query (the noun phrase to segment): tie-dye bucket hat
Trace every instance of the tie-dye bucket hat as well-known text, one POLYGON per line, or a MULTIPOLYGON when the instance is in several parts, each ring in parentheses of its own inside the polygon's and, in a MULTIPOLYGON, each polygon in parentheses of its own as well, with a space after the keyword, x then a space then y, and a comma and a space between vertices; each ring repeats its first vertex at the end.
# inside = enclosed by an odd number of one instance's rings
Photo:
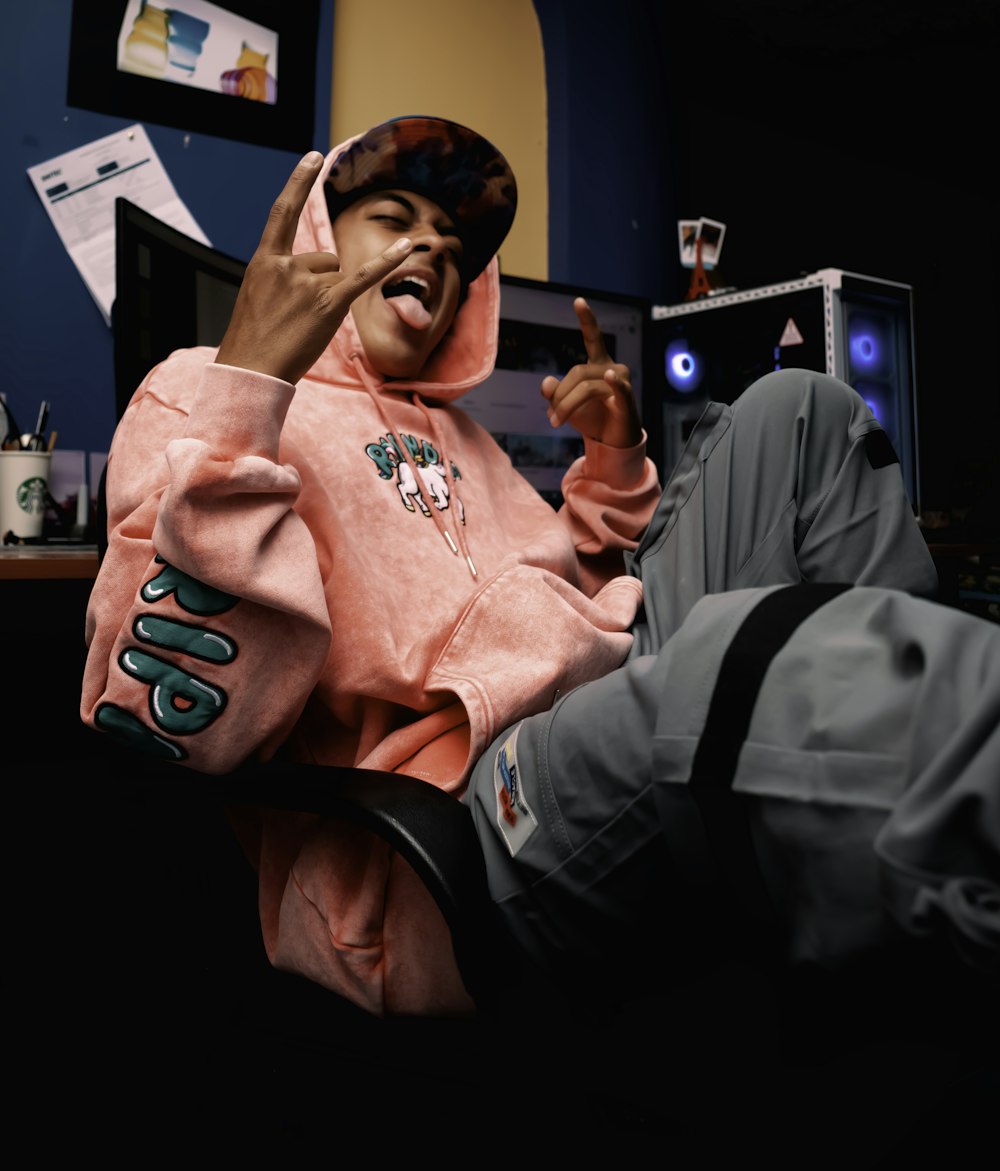
POLYGON ((404 115, 374 127, 351 144, 330 169, 326 182, 326 197, 332 219, 363 194, 386 189, 410 190, 432 200, 452 218, 463 242, 463 275, 468 282, 480 274, 500 247, 513 222, 517 199, 516 181, 507 160, 488 140, 465 126, 441 118, 404 115))

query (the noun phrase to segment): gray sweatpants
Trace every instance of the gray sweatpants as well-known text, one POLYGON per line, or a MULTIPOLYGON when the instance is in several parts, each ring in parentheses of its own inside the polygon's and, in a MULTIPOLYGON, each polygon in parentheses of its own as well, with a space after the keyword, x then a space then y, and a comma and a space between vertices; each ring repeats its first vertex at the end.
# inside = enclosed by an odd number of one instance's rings
POLYGON ((946 934, 969 963, 995 970, 1000 958, 1000 627, 927 599, 938 582, 888 441, 857 393, 822 373, 788 370, 765 376, 731 405, 710 404, 686 445, 628 570, 643 580, 645 601, 632 653, 621 668, 560 698, 551 710, 526 718, 498 738, 474 769, 467 796, 485 853, 491 891, 514 936, 544 974, 579 983, 584 994, 639 988, 663 972, 664 949, 676 974, 696 948, 731 930, 735 918, 717 901, 720 890, 738 904, 744 894, 738 859, 734 873, 689 791, 688 781, 724 655, 745 619, 768 594, 801 581, 853 583, 799 624, 769 663, 739 755, 732 787, 745 810, 754 859, 745 889, 759 884, 777 921, 785 959, 836 967, 911 934, 946 934))

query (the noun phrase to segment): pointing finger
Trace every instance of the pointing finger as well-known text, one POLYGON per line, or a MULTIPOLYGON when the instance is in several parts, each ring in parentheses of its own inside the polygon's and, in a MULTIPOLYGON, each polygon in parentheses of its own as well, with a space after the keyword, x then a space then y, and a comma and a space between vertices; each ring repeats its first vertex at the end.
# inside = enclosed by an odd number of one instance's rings
POLYGON ((574 301, 574 309, 577 315, 585 345, 588 361, 595 363, 605 363, 611 360, 606 347, 604 336, 598 324, 596 317, 586 300, 582 297, 577 297, 574 301))
POLYGON ((384 278, 387 274, 397 267, 412 250, 413 246, 411 239, 405 237, 396 240, 385 252, 363 264, 337 286, 337 301, 343 311, 361 294, 384 278))
POLYGON ((258 253, 291 254, 299 219, 310 191, 324 161, 322 153, 312 150, 304 156, 296 166, 271 208, 257 249, 258 253))

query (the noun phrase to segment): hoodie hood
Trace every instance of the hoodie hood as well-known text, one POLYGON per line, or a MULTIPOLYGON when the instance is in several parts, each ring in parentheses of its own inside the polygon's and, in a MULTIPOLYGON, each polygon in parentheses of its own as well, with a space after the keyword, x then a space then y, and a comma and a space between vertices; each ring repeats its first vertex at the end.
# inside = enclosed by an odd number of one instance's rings
MULTIPOLYGON (((480 275, 473 280, 451 327, 430 358, 419 380, 391 380, 393 391, 415 391, 428 400, 440 403, 454 401, 487 378, 493 371, 497 354, 500 307, 499 265, 495 255, 480 275)), ((364 388, 353 360, 358 358, 376 386, 382 386, 386 381, 380 373, 373 370, 365 354, 353 317, 350 311, 330 344, 311 369, 309 377, 317 380, 364 388)), ((325 191, 325 182, 331 167, 361 135, 356 135, 333 149, 327 156, 300 217, 293 248, 295 254, 320 251, 337 253, 325 191)))

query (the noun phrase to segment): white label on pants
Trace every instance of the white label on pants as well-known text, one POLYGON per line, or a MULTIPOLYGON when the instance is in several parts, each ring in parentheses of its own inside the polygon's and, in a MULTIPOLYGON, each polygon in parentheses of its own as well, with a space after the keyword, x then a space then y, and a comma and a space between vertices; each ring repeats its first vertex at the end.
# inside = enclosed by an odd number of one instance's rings
POLYGON ((537 827, 538 823, 525 798, 521 789, 516 750, 518 734, 520 729, 520 723, 498 751, 494 767, 494 783, 497 800, 497 825, 512 857, 516 855, 537 827))

